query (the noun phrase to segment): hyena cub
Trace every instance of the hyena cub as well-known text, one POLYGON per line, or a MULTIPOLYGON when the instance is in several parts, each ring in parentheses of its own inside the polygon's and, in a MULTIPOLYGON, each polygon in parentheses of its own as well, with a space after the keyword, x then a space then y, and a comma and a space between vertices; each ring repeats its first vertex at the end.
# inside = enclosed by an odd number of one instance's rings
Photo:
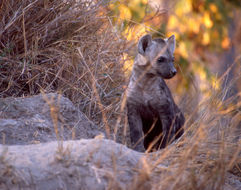
POLYGON ((182 113, 174 102, 172 95, 164 80, 162 79, 171 79, 177 72, 173 64, 174 60, 173 54, 175 49, 175 36, 173 35, 167 39, 152 39, 150 35, 145 35, 138 41, 138 54, 135 59, 131 77, 130 80, 127 91, 127 104, 128 120, 130 131, 131 143, 135 150, 143 152, 143 151, 148 150, 153 151, 165 147, 174 140, 179 138, 183 133, 184 131, 182 127, 184 125, 185 119, 182 113))

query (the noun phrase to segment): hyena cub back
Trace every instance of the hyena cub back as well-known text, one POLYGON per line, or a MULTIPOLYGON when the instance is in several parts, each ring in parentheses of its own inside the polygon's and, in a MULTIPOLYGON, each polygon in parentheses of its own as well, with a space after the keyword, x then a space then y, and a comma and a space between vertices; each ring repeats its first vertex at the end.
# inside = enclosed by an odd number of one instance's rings
POLYGON ((183 133, 184 131, 182 127, 184 125, 185 119, 182 113, 174 102, 172 95, 164 80, 162 79, 171 79, 177 72, 173 64, 174 60, 173 54, 175 49, 175 37, 174 35, 167 39, 152 39, 150 35, 145 35, 140 40, 138 44, 138 53, 136 57, 127 91, 127 111, 130 130, 131 143, 135 150, 143 152, 147 149, 153 151, 165 147, 174 140, 179 138, 183 133))

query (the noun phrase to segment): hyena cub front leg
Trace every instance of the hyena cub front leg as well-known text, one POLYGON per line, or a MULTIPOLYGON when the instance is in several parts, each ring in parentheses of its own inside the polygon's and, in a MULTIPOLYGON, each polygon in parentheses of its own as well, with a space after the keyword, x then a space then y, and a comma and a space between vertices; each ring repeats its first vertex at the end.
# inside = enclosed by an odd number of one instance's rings
POLYGON ((144 144, 144 137, 142 127, 142 122, 140 114, 138 112, 137 108, 133 105, 132 104, 127 102, 128 117, 128 121, 130 130, 130 135, 132 147, 135 148, 133 149, 140 152, 144 152, 145 151, 144 144))
MULTIPOLYGON (((159 101, 159 106, 157 103, 155 109, 156 110, 157 110, 159 114, 159 117, 161 122, 161 126, 158 126, 162 128, 162 138, 159 139, 158 143, 156 143, 156 146, 159 148, 157 149, 164 148, 175 139, 175 116, 173 108, 173 106, 164 102, 169 102, 164 100, 166 99, 163 99, 159 101)), ((157 125, 156 127, 158 127, 157 125)))

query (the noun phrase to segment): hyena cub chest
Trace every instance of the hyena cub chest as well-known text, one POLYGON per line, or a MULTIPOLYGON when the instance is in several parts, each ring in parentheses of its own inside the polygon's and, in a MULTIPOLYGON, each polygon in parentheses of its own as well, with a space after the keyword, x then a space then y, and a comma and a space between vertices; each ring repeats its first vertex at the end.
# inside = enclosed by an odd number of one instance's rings
POLYGON ((131 85, 128 86, 129 91, 127 95, 127 98, 130 103, 136 105, 134 106, 139 107, 140 113, 143 117, 159 116, 158 115, 158 110, 159 112, 162 106, 164 110, 167 106, 173 108, 173 103, 171 95, 169 90, 165 83, 161 78, 157 77, 151 79, 146 77, 143 81, 139 81, 143 83, 141 84, 133 84, 136 82, 130 82, 131 85))

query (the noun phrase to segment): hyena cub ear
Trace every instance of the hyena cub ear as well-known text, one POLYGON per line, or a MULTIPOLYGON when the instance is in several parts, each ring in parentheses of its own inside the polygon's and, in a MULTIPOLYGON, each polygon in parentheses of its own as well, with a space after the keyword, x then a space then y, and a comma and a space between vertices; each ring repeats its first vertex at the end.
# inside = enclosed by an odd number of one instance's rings
POLYGON ((144 56, 147 48, 151 45, 152 39, 151 35, 148 34, 144 36, 139 40, 138 45, 138 53, 139 53, 144 56))
POLYGON ((171 52, 171 54, 173 54, 175 50, 175 43, 176 45, 175 35, 170 36, 167 40, 168 48, 171 52))

